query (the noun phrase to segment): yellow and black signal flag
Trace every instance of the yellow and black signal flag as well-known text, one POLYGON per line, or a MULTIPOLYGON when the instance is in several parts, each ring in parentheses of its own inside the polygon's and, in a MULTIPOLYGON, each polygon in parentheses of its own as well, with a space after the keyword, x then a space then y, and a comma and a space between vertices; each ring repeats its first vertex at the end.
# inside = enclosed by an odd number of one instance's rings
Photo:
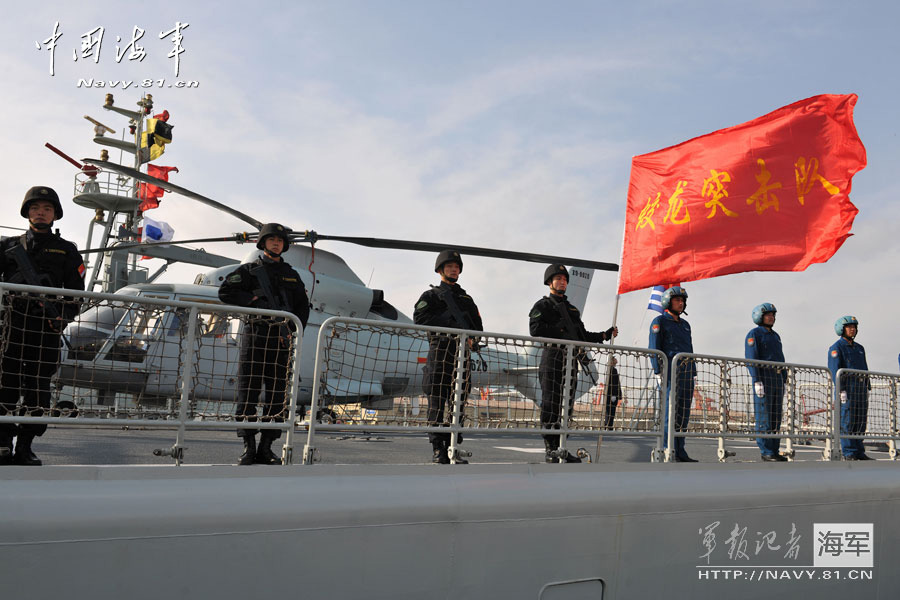
POLYGON ((156 159, 164 153, 166 144, 171 143, 173 126, 167 123, 169 116, 168 111, 162 111, 164 112, 147 119, 145 129, 141 136, 141 162, 148 162, 156 159))

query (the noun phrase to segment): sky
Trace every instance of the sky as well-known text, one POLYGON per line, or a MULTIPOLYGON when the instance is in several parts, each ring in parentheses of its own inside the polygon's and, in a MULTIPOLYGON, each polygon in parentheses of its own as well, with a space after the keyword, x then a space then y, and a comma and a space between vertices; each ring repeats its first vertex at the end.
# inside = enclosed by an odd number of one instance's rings
MULTIPOLYGON (((134 107, 142 91, 153 93, 156 110, 168 109, 175 139, 157 163, 180 168, 170 180, 257 218, 324 233, 443 242, 619 262, 632 157, 758 117, 784 105, 821 93, 859 94, 854 121, 868 154, 868 167, 854 176, 851 199, 859 209, 851 237, 831 260, 800 273, 744 273, 684 284, 696 353, 741 357, 753 306, 768 301, 778 306, 777 326, 788 362, 824 366, 838 316, 856 315, 871 370, 897 373, 900 332, 891 307, 900 295, 896 171, 900 157, 897 60, 900 42, 894 31, 900 9, 887 2, 509 2, 367 1, 327 2, 135 2, 115 7, 102 2, 18 4, 5 7, 0 33, 0 105, 5 122, 0 131, 1 195, 0 226, 23 226, 18 211, 24 192, 33 185, 49 185, 61 193, 65 210, 60 233, 83 247, 91 212, 71 203, 76 169, 43 147, 47 141, 78 159, 100 155, 87 114, 119 131, 126 120, 101 109, 105 93, 114 93, 117 106, 134 107), (105 31, 98 58, 81 56, 82 36, 100 26, 105 31), (144 28, 142 62, 116 50, 129 44, 134 27, 144 28), (186 23, 176 66, 169 30, 186 23), (78 87, 81 80, 121 82, 114 88, 78 87), (46 43, 58 21, 60 34, 52 60, 46 43), (153 80, 153 87, 122 89, 122 81, 153 80), (196 87, 168 88, 177 81, 198 82, 196 87)), ((544 294, 543 265, 466 256, 460 284, 475 298, 488 331, 525 334, 531 305, 544 294)), ((318 246, 340 254, 357 274, 409 316, 420 293, 436 281, 433 255, 323 242, 318 246)), ((172 224, 179 239, 226 235, 248 228, 243 222, 187 199, 168 194, 150 217, 172 224)), ((622 295, 617 312, 620 345, 647 345, 649 290, 622 295)), ((616 274, 597 272, 583 314, 588 330, 606 329, 613 323, 616 274)), ((174 266, 161 281, 192 281, 202 267, 174 266)), ((248 246, 205 245, 206 250, 242 259, 248 246)))

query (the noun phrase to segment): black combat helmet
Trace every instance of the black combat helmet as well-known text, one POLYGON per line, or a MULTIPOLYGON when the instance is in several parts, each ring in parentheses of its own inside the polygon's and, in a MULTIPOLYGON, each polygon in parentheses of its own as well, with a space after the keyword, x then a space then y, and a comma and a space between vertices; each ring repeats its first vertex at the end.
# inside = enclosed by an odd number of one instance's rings
POLYGON ((463 269, 463 262, 460 255, 457 251, 448 249, 440 252, 435 263, 435 272, 440 273, 443 266, 449 262, 454 262, 458 264, 460 269, 460 274, 463 269))
POLYGON ((265 250, 265 238, 272 236, 279 236, 284 242, 283 252, 289 248, 290 244, 290 239, 289 237, 291 230, 278 223, 267 223, 260 229, 259 236, 256 247, 261 250, 265 250))
POLYGON ((567 269, 564 265, 560 264, 550 264, 546 269, 544 273, 544 285, 550 285, 552 278, 556 275, 560 274, 565 276, 567 282, 569 282, 570 277, 567 269))
POLYGON ((60 220, 63 216, 63 209, 57 194, 52 188, 44 186, 34 186, 26 192, 21 208, 20 213, 23 218, 28 218, 28 213, 29 205, 34 202, 40 200, 44 200, 49 202, 54 206, 55 216, 55 220, 60 220))

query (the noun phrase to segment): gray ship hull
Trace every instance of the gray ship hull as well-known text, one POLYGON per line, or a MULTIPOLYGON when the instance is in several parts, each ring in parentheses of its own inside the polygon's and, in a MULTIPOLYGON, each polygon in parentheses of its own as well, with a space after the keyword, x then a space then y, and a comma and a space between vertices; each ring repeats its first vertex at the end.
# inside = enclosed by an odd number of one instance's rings
POLYGON ((0 560, 5 566, 0 588, 5 598, 26 589, 33 599, 66 596, 105 598, 248 598, 263 595, 311 598, 649 598, 677 592, 680 597, 794 597, 801 592, 821 598, 845 597, 849 593, 872 599, 894 597, 900 581, 891 559, 900 549, 900 473, 893 464, 812 463, 783 465, 472 465, 455 467, 318 465, 278 468, 200 467, 76 467, 8 468, 0 470, 0 560), (874 569, 834 570, 836 577, 814 567, 814 528, 815 523, 872 523, 874 569))

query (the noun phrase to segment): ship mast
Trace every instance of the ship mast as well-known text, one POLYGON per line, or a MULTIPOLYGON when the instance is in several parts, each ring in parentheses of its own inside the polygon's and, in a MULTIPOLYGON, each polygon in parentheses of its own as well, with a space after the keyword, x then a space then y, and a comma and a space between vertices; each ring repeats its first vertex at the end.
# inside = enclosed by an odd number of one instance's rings
MULTIPOLYGON (((132 231, 141 219, 139 208, 141 201, 138 197, 139 186, 137 182, 112 172, 88 170, 76 174, 73 200, 76 204, 96 211, 89 225, 86 246, 91 247, 96 229, 101 229, 101 246, 108 246, 111 238, 118 235, 120 230, 132 231)), ((112 293, 128 284, 146 281, 147 269, 138 269, 136 264, 137 256, 130 257, 124 251, 110 251, 93 256, 85 254, 85 265, 92 269, 86 288, 91 291, 100 284, 101 291, 112 293)), ((128 133, 133 135, 134 142, 125 140, 126 134, 123 129, 122 139, 111 138, 104 134, 115 131, 91 119, 95 124, 94 142, 100 145, 116 148, 134 155, 134 168, 141 169, 140 143, 144 124, 144 115, 149 115, 153 106, 152 95, 146 94, 137 103, 139 110, 135 111, 115 106, 113 94, 106 94, 103 109, 128 117, 128 133)), ((102 160, 109 160, 109 151, 104 149, 99 153, 102 160)))
MULTIPOLYGON (((99 246, 110 250, 95 254, 85 252, 85 265, 92 270, 86 288, 92 291, 99 286, 101 292, 113 293, 125 286, 155 281, 172 263, 182 262, 216 268, 236 262, 232 259, 198 250, 169 245, 135 249, 133 242, 139 242, 138 228, 143 218, 140 208, 143 200, 140 196, 141 183, 133 177, 107 169, 91 166, 83 168, 76 176, 73 202, 96 212, 89 225, 86 248, 91 248, 96 229, 102 230, 99 246), (150 276, 148 268, 139 267, 137 262, 140 255, 163 259, 167 262, 150 276), (117 248, 118 242, 131 245, 117 248)), ((138 110, 131 110, 115 106, 113 94, 106 94, 103 108, 128 118, 128 132, 123 131, 121 140, 109 137, 105 133, 116 134, 113 129, 89 117, 85 117, 95 125, 93 141, 97 144, 118 149, 122 152, 134 155, 133 169, 141 173, 147 173, 142 167, 150 162, 150 138, 145 149, 142 143, 146 120, 153 111, 153 96, 147 93, 137 102, 138 110), (126 135, 133 136, 133 141, 127 141, 126 135)), ((109 161, 109 151, 105 148, 100 151, 100 161, 109 161)))

